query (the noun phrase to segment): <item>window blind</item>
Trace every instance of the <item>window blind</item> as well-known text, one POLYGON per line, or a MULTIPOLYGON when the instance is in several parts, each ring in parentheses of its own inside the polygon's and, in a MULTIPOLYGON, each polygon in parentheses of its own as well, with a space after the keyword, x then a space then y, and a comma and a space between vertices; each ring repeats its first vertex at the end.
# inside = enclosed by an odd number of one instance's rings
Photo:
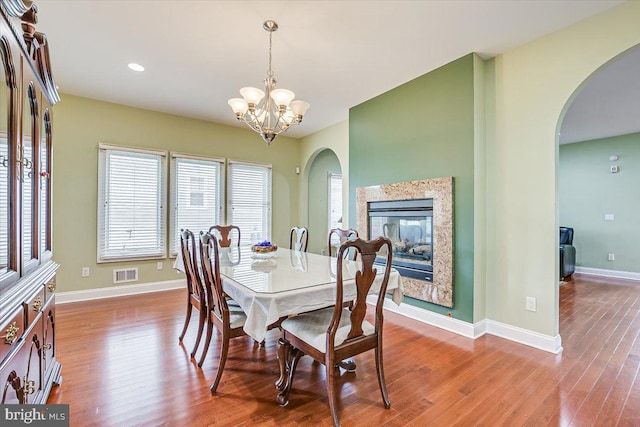
POLYGON ((104 262, 127 259, 161 258, 166 256, 165 241, 165 223, 166 153, 162 152, 122 148, 113 148, 101 145, 100 154, 98 223, 98 262, 104 262))
POLYGON ((33 215, 34 202, 33 193, 34 178, 33 175, 35 172, 33 166, 33 150, 32 141, 25 134, 23 142, 23 153, 24 159, 28 159, 31 164, 31 168, 22 167, 22 233, 23 238, 22 243, 22 260, 23 264, 33 258, 33 237, 34 231, 33 224, 34 220, 33 215))
POLYGON ((42 172, 49 172, 47 139, 42 137, 40 145, 40 215, 40 253, 42 254, 48 250, 47 233, 49 222, 48 200, 49 194, 49 176, 42 176, 42 172))
MULTIPOLYGON (((328 177, 328 198, 327 196, 328 204, 328 227, 327 234, 331 229, 338 228, 342 228, 342 178, 341 174, 329 172, 328 177)), ((340 240, 338 236, 334 234, 331 239, 331 244, 334 246, 339 246, 340 240)))
POLYGON ((171 164, 172 180, 171 197, 172 203, 171 234, 171 255, 176 256, 180 250, 180 229, 190 229, 197 237, 200 231, 207 232, 211 226, 222 223, 222 206, 224 184, 223 177, 224 160, 220 159, 186 157, 173 153, 171 164))
POLYGON ((272 191, 271 166, 236 162, 230 162, 229 169, 229 181, 228 214, 229 218, 228 223, 239 227, 241 231, 241 243, 246 245, 271 239, 271 207, 272 191))
POLYGON ((0 275, 6 271, 8 265, 9 245, 8 232, 9 234, 9 202, 8 195, 9 183, 8 176, 9 170, 8 145, 5 133, 0 134, 0 275))

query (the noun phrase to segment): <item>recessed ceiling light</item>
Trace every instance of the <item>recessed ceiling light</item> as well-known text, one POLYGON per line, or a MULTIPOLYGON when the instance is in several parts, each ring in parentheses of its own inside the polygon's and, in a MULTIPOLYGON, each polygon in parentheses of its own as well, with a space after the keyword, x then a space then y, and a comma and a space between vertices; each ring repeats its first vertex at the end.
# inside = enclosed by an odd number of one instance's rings
POLYGON ((145 71, 143 66, 136 63, 129 63, 128 66, 131 70, 139 72, 145 71))

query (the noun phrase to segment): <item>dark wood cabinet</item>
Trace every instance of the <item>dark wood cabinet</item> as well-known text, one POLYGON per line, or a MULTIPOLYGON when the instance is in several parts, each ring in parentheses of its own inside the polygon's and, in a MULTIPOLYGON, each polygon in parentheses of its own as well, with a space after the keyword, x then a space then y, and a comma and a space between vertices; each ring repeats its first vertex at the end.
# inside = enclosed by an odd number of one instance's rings
POLYGON ((0 0, 0 383, 1 389, 0 404, 15 403, 46 403, 51 387, 61 382, 60 365, 56 360, 55 333, 55 277, 58 266, 52 259, 52 141, 52 106, 60 99, 51 72, 47 37, 36 30, 37 8, 30 0, 0 0))

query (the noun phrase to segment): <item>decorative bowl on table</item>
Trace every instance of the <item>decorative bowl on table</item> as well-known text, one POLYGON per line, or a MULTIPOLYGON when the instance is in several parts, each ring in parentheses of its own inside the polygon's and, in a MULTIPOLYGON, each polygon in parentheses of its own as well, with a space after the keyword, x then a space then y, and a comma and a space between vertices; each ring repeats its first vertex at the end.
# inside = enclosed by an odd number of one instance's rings
POLYGON ((275 251, 279 248, 274 244, 269 241, 263 241, 252 246, 252 252, 256 258, 267 258, 275 256, 275 251))

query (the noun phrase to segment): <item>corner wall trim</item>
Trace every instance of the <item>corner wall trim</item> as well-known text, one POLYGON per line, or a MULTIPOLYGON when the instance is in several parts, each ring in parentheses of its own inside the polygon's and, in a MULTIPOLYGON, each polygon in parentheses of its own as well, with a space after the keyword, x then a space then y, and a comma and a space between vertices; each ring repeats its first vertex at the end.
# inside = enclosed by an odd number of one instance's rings
POLYGON ((634 272, 621 271, 601 269, 596 268, 580 267, 576 267, 575 272, 581 274, 606 277, 626 279, 640 281, 640 273, 634 272))
POLYGON ((94 289, 83 290, 63 292, 56 293, 56 304, 61 304, 84 301, 138 294, 161 291, 180 289, 186 286, 184 279, 178 279, 166 281, 135 284, 131 285, 107 287, 94 289))
MULTIPOLYGON (((384 308, 390 311, 421 322, 433 326, 458 334, 471 339, 476 339, 486 334, 490 334, 555 354, 562 352, 561 335, 551 336, 495 321, 488 319, 484 319, 473 324, 416 307, 405 303, 399 306, 386 298, 384 308)), ((375 306, 376 296, 369 296, 367 302, 375 306)))

